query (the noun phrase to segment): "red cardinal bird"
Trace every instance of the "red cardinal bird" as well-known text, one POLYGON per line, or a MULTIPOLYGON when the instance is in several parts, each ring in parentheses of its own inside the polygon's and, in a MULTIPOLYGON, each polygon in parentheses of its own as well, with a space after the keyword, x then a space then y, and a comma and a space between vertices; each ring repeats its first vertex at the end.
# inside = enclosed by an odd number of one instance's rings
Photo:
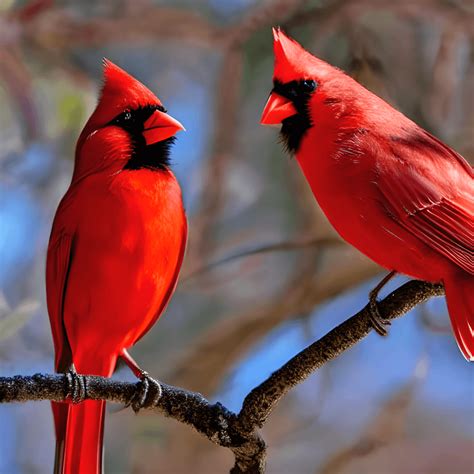
MULTIPOLYGON (((72 182, 56 213, 48 249, 46 279, 48 307, 55 349, 55 367, 58 372, 77 371, 83 374, 111 376, 118 357, 122 357, 137 376, 146 376, 126 351, 148 331, 164 310, 175 288, 186 244, 187 224, 179 185, 169 167, 169 151, 175 134, 184 127, 168 114, 158 98, 140 82, 109 61, 104 60, 104 84, 98 105, 85 126, 78 140, 72 182)), ((101 473, 105 401, 86 401, 80 404, 53 403, 57 442, 55 473, 101 473)))
POLYGON ((430 282, 442 282, 445 287, 448 308, 455 337, 464 356, 472 362, 474 355, 474 169, 457 153, 338 69, 313 56, 281 31, 274 29, 274 51, 275 55, 274 86, 262 115, 261 124, 282 124, 281 135, 289 151, 296 154, 297 160, 327 218, 344 239, 384 268, 430 282))

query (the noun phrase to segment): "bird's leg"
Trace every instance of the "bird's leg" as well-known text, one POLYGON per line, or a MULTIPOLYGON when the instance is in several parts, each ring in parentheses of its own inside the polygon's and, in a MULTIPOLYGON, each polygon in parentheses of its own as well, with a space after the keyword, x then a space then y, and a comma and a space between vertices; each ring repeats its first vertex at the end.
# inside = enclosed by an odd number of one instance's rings
POLYGON ((71 395, 71 399, 74 404, 80 403, 84 401, 86 397, 87 389, 84 377, 78 374, 75 367, 73 363, 71 363, 66 373, 67 380, 68 384, 68 391, 71 395))
POLYGON ((369 294, 369 306, 368 304, 370 322, 377 333, 382 336, 387 336, 388 333, 385 327, 386 325, 390 325, 392 323, 390 321, 382 318, 379 311, 377 298, 379 293, 384 286, 396 275, 396 271, 392 271, 383 278, 369 294))
POLYGON ((127 406, 131 405, 133 410, 137 413, 140 409, 153 406, 156 406, 162 394, 162 389, 160 384, 145 371, 139 367, 137 363, 128 352, 128 351, 124 349, 120 356, 138 379, 139 377, 138 389, 127 406))

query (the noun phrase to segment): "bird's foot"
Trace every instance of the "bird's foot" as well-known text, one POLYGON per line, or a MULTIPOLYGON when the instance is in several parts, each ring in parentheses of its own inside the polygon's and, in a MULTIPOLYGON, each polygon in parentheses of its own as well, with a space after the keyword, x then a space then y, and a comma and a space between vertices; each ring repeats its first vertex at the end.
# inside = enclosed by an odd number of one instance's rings
POLYGON ((87 394, 87 390, 86 383, 84 376, 77 374, 77 373, 73 365, 66 373, 68 387, 67 388, 68 393, 73 403, 76 404, 83 402, 86 398, 87 394))
POLYGON ((369 319, 372 326, 379 335, 383 336, 387 336, 388 332, 385 326, 391 325, 391 321, 383 318, 382 317, 379 310, 377 298, 379 293, 384 286, 396 275, 396 271, 392 271, 383 278, 377 285, 369 294, 369 305, 368 303, 369 319))
POLYGON ((386 319, 382 318, 378 307, 377 294, 373 294, 372 291, 369 298, 369 303, 368 307, 369 313, 369 319, 372 326, 377 333, 382 336, 387 336, 388 332, 385 326, 391 325, 391 321, 386 319))
POLYGON ((162 393, 162 389, 160 383, 154 379, 145 371, 141 371, 139 382, 137 384, 137 390, 127 406, 131 406, 135 413, 138 413, 140 409, 153 407, 157 405, 162 393))

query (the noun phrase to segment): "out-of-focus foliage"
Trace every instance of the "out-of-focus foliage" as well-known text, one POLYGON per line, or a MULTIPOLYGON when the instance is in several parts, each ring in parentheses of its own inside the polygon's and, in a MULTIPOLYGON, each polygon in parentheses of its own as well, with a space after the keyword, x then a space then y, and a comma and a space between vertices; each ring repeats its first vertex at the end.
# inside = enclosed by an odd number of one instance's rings
MULTIPOLYGON (((391 2, 382 0, 218 0, 64 2, 7 0, 0 3, 0 288, 5 298, 0 317, 0 373, 6 374, 52 371, 52 347, 44 295, 44 265, 47 242, 54 211, 70 180, 76 138, 93 107, 101 84, 101 57, 108 57, 147 84, 186 127, 173 151, 174 169, 182 185, 190 223, 190 240, 181 282, 165 315, 132 351, 143 367, 162 380, 195 390, 238 410, 245 394, 291 356, 364 305, 380 269, 346 245, 340 243, 316 205, 295 163, 279 147, 276 131, 258 126, 260 113, 271 86, 272 64, 271 25, 280 24, 314 53, 345 70, 473 161, 474 81, 473 5, 471 1, 429 0, 391 2), (319 237, 324 244, 256 255, 186 277, 200 267, 240 250, 303 237, 319 237)), ((392 325, 388 339, 373 335, 295 389, 274 413, 263 431, 269 447, 269 473, 441 472, 472 473, 474 381, 472 372, 459 353, 452 338, 443 299, 432 302, 392 325)), ((106 425, 106 472, 225 473, 231 464, 230 455, 182 425, 144 413, 138 416, 110 405, 106 425)), ((0 406, 0 473, 50 472, 53 458, 53 429, 48 403, 0 406)), ((119 368, 117 378, 132 378, 126 369, 119 368)))

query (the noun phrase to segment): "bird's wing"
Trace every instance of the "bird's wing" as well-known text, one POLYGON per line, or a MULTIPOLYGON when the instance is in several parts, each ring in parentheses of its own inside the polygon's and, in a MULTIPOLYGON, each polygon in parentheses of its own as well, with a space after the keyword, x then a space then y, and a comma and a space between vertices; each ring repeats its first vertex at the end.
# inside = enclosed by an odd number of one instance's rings
POLYGON ((68 275, 72 264, 72 250, 73 236, 62 230, 57 231, 54 226, 48 249, 46 271, 46 281, 47 301, 56 355, 55 362, 56 370, 61 371, 67 370, 72 361, 71 353, 64 325, 63 317, 64 301, 67 284, 68 275))
POLYGON ((390 166, 386 167, 382 164, 377 174, 377 183, 384 198, 386 209, 390 216, 412 234, 469 273, 474 275, 474 173, 472 167, 458 154, 426 132, 420 130, 408 140, 392 140, 390 166))

